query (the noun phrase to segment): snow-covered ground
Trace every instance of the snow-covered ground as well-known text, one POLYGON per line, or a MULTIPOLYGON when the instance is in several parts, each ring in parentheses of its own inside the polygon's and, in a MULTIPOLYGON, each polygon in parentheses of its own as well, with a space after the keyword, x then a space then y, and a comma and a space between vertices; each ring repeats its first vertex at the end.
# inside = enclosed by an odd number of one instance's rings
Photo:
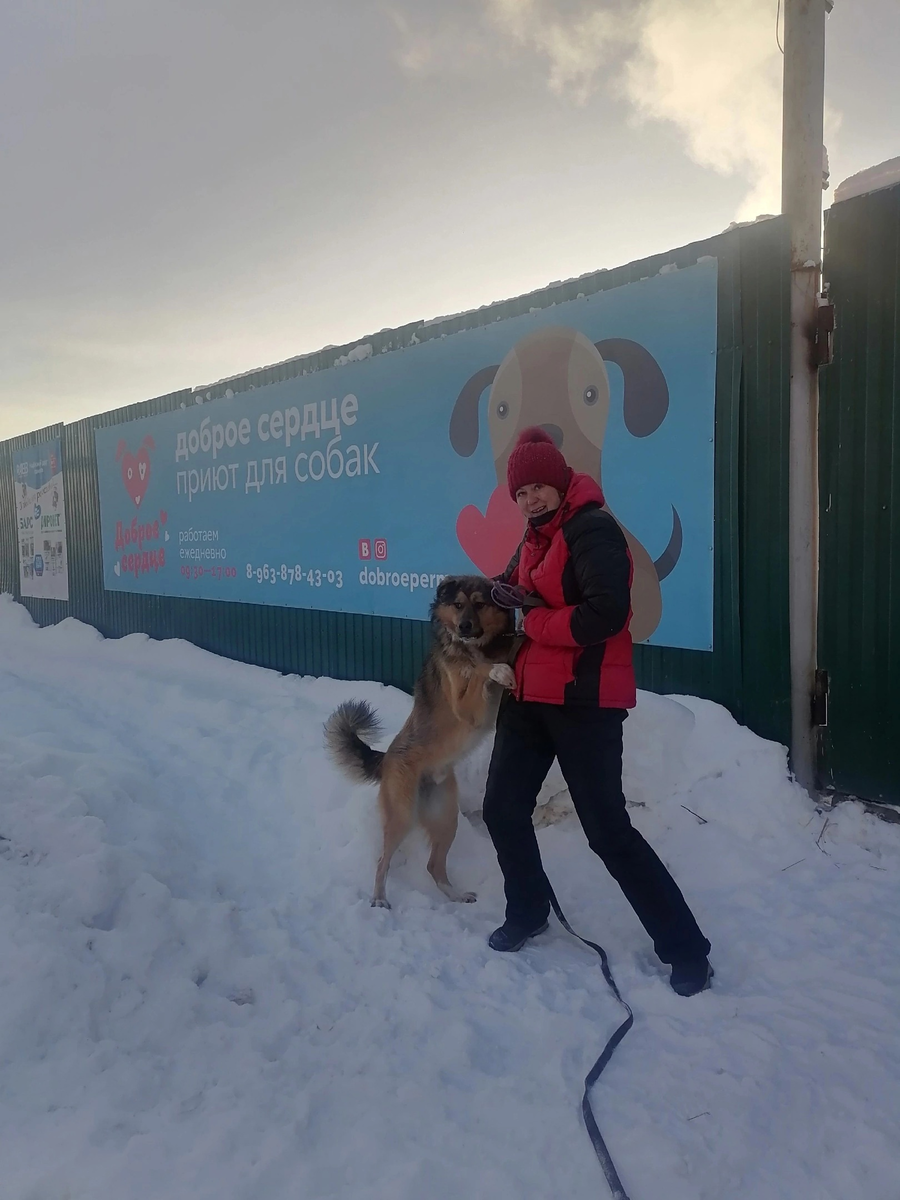
MULTIPOLYGON (((372 789, 351 787, 328 766, 321 747, 321 723, 338 700, 356 695, 372 699, 394 731, 409 707, 408 697, 377 685, 288 677, 222 660, 181 642, 108 641, 73 620, 41 632, 7 596, 0 603, 0 1192, 6 1200, 593 1200, 607 1193, 579 1115, 582 1077, 620 1017, 592 954, 555 927, 516 956, 493 955, 484 940, 502 914, 502 891, 491 848, 476 820, 463 820, 450 863, 459 885, 479 891, 477 905, 452 906, 433 887, 415 841, 388 880, 393 911, 368 907, 378 830, 372 789)), ((594 1093, 594 1109, 633 1200, 898 1200, 900 1183, 900 830, 847 805, 823 814, 787 779, 784 749, 756 738, 712 703, 644 696, 628 723, 627 780, 634 818, 673 869, 713 943, 714 990, 689 1000, 674 996, 642 930, 570 818, 540 830, 547 870, 576 929, 604 943, 637 1021, 594 1093)), ((466 808, 474 808, 482 756, 467 772, 466 808)))

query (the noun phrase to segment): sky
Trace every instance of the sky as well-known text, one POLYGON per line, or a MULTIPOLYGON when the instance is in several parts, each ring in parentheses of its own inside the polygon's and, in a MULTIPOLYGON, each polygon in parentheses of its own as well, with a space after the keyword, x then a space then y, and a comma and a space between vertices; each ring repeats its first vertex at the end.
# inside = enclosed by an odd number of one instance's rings
MULTIPOLYGON (((467 309, 713 235, 733 221, 779 211, 781 57, 776 41, 776 0, 219 0, 0 0, 0 438, 197 385, 404 323, 467 309)), ((895 0, 837 0, 828 24, 826 138, 833 182, 900 153, 900 4, 895 0)))

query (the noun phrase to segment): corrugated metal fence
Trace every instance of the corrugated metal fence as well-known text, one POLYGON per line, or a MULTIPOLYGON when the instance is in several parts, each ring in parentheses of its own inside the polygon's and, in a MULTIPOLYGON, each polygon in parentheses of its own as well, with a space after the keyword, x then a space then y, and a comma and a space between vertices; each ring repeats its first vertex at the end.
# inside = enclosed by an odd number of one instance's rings
POLYGON ((900 803, 900 452, 900 190, 899 186, 834 205, 827 216, 825 270, 838 318, 835 361, 823 375, 820 427, 821 558, 819 663, 829 674, 829 724, 822 734, 823 781, 837 790, 869 799, 900 803))
MULTIPOLYGON (((639 646, 636 652, 639 683, 650 690, 693 694, 717 700, 762 735, 788 741, 789 699, 786 553, 789 241, 784 220, 773 219, 609 271, 603 271, 437 323, 418 323, 365 338, 375 353, 408 345, 414 333, 419 342, 653 276, 667 263, 687 268, 703 256, 716 256, 719 267, 716 409, 714 649, 712 653, 639 646)), ((107 637, 142 631, 156 638, 181 637, 219 654, 287 672, 374 679, 410 689, 427 647, 428 629, 424 622, 243 604, 111 593, 103 589, 94 429, 196 403, 200 397, 187 390, 0 444, 0 590, 18 592, 11 463, 12 450, 59 434, 62 438, 67 510, 70 602, 24 601, 38 623, 48 624, 70 615, 95 626, 107 637)), ((310 355, 203 389, 203 401, 329 367, 350 346, 310 355)))

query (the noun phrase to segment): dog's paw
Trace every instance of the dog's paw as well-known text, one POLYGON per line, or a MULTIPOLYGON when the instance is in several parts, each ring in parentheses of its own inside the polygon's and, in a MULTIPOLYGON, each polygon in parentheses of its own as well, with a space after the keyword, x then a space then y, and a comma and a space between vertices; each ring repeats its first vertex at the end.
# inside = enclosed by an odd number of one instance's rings
POLYGON ((515 688, 515 674, 512 668, 507 664, 503 663, 499 663, 492 666, 489 673, 489 678, 493 681, 508 689, 515 688))
POLYGON ((384 898, 373 897, 371 901, 371 907, 385 909, 389 910, 391 907, 390 903, 384 898))
POLYGON ((457 903, 474 903, 477 899, 476 893, 470 892, 461 892, 449 885, 445 884, 438 884, 439 888, 450 901, 457 903))

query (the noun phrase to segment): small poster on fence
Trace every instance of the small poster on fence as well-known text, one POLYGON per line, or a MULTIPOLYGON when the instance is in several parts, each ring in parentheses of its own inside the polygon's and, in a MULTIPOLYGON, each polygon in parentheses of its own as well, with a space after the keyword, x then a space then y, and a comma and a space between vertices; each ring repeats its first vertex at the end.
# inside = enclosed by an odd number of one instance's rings
POLYGON ((68 568, 65 502, 60 439, 13 452, 13 463, 20 592, 23 597, 68 600, 68 568))

